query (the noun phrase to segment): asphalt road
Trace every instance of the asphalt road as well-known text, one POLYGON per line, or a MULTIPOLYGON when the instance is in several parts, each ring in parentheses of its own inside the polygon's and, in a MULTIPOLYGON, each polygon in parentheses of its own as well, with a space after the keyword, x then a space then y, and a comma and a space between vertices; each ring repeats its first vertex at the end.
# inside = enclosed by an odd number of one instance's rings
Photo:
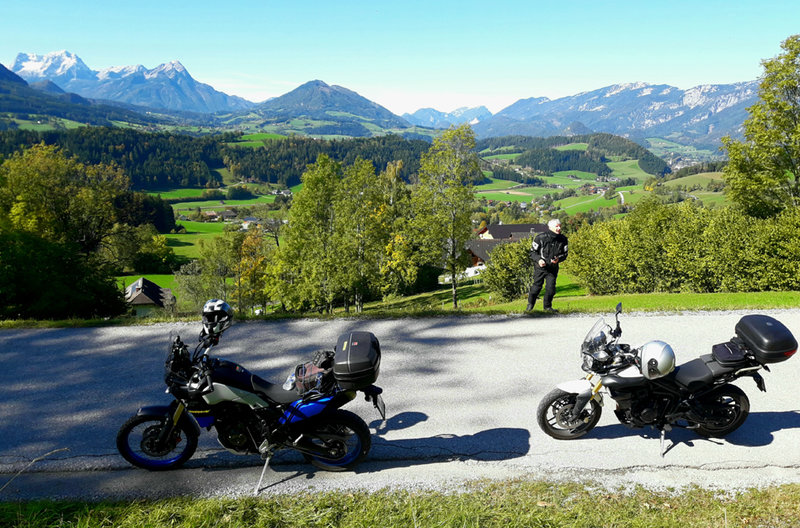
MULTIPOLYGON (((670 432, 665 457, 660 455, 660 440, 652 429, 628 429, 617 422, 608 399, 598 426, 586 438, 557 442, 539 430, 534 413, 539 400, 558 382, 581 377, 578 347, 597 316, 489 317, 474 316, 418 319, 255 322, 236 324, 226 332, 215 354, 238 362, 272 381, 282 381, 295 365, 309 358, 314 349, 332 348, 339 334, 356 329, 372 331, 380 338, 383 354, 380 379, 387 407, 387 423, 381 423, 373 407, 359 398, 345 407, 363 417, 373 430, 373 446, 367 460, 353 473, 329 473, 316 470, 291 452, 276 455, 259 492, 264 494, 313 489, 423 488, 460 490, 468 480, 510 478, 591 481, 611 487, 681 488, 692 485, 730 490, 800 481, 800 403, 797 382, 800 359, 793 358, 764 373, 768 392, 760 393, 750 378, 736 382, 751 398, 751 414, 743 426, 724 440, 703 438, 683 429, 670 432)), ((202 435, 198 451, 184 469, 157 474, 131 467, 115 452, 115 431, 139 406, 169 402, 162 381, 163 363, 171 330, 189 341, 200 329, 198 324, 161 324, 152 326, 115 328, 0 330, 0 488, 0 499, 161 497, 173 495, 236 496, 253 493, 261 468, 260 458, 231 455, 217 444, 213 432, 202 435), (30 462, 48 453, 64 448, 41 461, 30 462)), ((673 345, 679 364, 709 352, 712 345, 729 339, 739 318, 747 312, 696 312, 683 314, 622 314, 623 341, 636 345, 658 338, 673 345)), ((800 338, 800 309, 766 312, 782 321, 800 338)))

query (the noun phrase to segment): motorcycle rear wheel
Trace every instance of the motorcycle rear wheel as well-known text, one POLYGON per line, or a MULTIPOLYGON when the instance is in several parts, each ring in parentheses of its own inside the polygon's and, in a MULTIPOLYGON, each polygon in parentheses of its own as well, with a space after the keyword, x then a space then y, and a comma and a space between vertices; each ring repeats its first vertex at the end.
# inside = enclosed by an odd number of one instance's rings
POLYGON ((557 388, 551 391, 542 399, 537 408, 537 420, 540 427, 545 433, 556 439, 562 440, 575 439, 583 436, 596 426, 601 416, 602 408, 595 400, 591 400, 584 409, 579 418, 572 421, 569 416, 575 404, 577 395, 557 388))
POLYGON ((749 414, 749 399, 741 389, 733 385, 725 385, 702 399, 702 404, 707 407, 723 408, 727 417, 714 423, 705 422, 699 424, 695 431, 702 436, 709 437, 724 437, 738 428, 743 424, 749 414))
POLYGON ((371 440, 369 428, 361 418, 350 412, 342 410, 337 410, 331 414, 317 418, 304 433, 306 441, 313 443, 317 447, 322 447, 331 450, 336 454, 330 458, 317 455, 304 454, 305 459, 316 467, 328 471, 343 471, 350 470, 365 458, 371 447, 371 440))
POLYGON ((190 459, 197 447, 198 439, 196 432, 192 431, 181 422, 176 426, 165 445, 158 445, 157 439, 164 426, 164 416, 136 415, 125 422, 118 432, 116 439, 117 448, 124 459, 135 466, 154 471, 159 471, 177 468, 190 459))

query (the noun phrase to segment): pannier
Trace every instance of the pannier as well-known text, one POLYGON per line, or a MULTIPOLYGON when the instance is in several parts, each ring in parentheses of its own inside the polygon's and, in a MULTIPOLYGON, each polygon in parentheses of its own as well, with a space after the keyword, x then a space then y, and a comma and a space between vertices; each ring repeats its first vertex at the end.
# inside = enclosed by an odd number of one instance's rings
POLYGON ((358 390, 369 386, 377 380, 380 368, 381 354, 379 342, 376 336, 369 332, 358 331, 340 335, 337 342, 333 366, 334 377, 341 388, 347 390, 358 390))
POLYGON ((295 377, 295 388, 299 394, 304 395, 312 391, 320 393, 325 393, 330 389, 334 381, 332 374, 332 367, 334 355, 333 351, 320 350, 313 353, 312 361, 301 364, 297 366, 294 373, 295 377))
POLYGON ((769 316, 763 315, 747 315, 742 317, 736 325, 735 330, 736 334, 744 344, 755 356, 756 360, 763 364, 774 363, 785 361, 796 352, 798 344, 791 332, 779 321, 769 316))

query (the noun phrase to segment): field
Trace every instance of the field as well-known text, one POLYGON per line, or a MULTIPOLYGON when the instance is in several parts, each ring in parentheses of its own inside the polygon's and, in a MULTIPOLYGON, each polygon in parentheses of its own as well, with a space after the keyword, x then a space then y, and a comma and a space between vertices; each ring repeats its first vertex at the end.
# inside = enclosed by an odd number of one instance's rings
POLYGON ((224 232, 225 223, 219 222, 209 222, 179 221, 177 225, 182 226, 187 230, 185 234, 166 234, 168 246, 172 248, 176 255, 189 259, 195 259, 199 257, 199 242, 202 240, 209 240, 218 236, 224 232))
POLYGON ((64 118, 45 116, 28 115, 29 119, 19 119, 13 115, 15 114, 1 113, 0 117, 16 124, 20 130, 41 131, 50 131, 56 129, 73 129, 87 126, 84 124, 64 118))
POLYGON ((256 148, 264 145, 264 141, 267 140, 279 139, 284 137, 283 135, 275 133, 254 133, 252 134, 246 134, 236 141, 228 144, 232 146, 256 148))
POLYGON ((649 145, 649 149, 657 156, 666 159, 678 156, 688 160, 693 160, 698 162, 722 159, 721 152, 705 149, 698 149, 692 146, 682 145, 672 141, 667 138, 646 138, 649 145))
POLYGON ((638 164, 638 160, 625 160, 627 161, 609 162, 607 164, 612 171, 612 176, 622 179, 627 178, 633 178, 639 183, 643 182, 651 176, 651 175, 643 171, 638 164))
POLYGON ((588 147, 588 143, 571 143, 571 144, 559 146, 560 147, 555 147, 556 150, 565 151, 571 150, 586 151, 588 147))
POLYGON ((700 173, 664 182, 663 185, 668 187, 683 186, 690 188, 694 186, 706 187, 710 183, 723 181, 723 177, 721 172, 712 172, 710 173, 700 173))
POLYGON ((490 177, 491 183, 486 184, 482 184, 474 187, 475 192, 480 192, 500 190, 504 190, 519 185, 518 183, 512 181, 493 178, 490 177))
POLYGON ((199 208, 203 210, 210 210, 221 211, 231 207, 236 207, 251 206, 259 204, 273 203, 275 200, 275 195, 263 195, 253 199, 243 200, 226 200, 187 201, 173 204, 173 209, 178 212, 181 211, 190 211, 199 208))
POLYGON ((521 153, 510 153, 506 154, 496 154, 482 157, 487 160, 506 159, 516 159, 519 155, 520 157, 521 153))

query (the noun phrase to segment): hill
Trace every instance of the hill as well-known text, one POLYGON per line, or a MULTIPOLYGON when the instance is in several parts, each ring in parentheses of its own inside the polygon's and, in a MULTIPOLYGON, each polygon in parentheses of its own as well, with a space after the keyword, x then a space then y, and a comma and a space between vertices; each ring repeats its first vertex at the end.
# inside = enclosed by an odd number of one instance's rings
POLYGON ((280 127, 294 129, 300 128, 304 135, 366 137, 383 134, 388 130, 395 129, 405 130, 410 129, 412 125, 383 107, 344 87, 327 84, 319 79, 306 83, 282 96, 264 102, 247 112, 236 113, 227 118, 227 123, 266 130, 270 127, 280 127))

